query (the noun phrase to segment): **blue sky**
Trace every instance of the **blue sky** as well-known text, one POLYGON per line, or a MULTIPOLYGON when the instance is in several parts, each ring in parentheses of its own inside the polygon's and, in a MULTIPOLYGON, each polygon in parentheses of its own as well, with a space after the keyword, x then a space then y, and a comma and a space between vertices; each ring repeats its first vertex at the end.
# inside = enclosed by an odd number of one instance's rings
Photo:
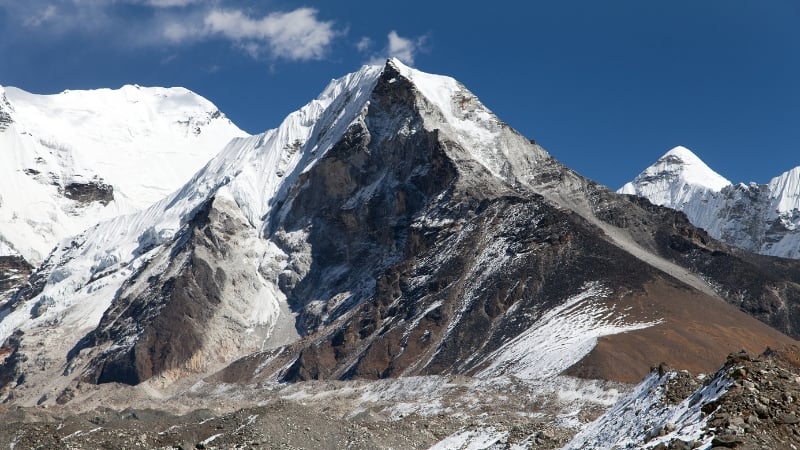
POLYGON ((277 126, 283 117, 316 96, 328 81, 373 60, 395 56, 424 71, 450 75, 461 81, 504 121, 541 144, 559 160, 589 177, 616 189, 676 144, 691 148, 714 169, 733 181, 765 181, 800 164, 800 3, 796 0, 745 1, 737 0, 643 1, 639 0, 528 2, 347 1, 123 0, 0 0, 0 83, 42 93, 133 84, 188 87, 213 101, 238 125, 253 134, 277 126))

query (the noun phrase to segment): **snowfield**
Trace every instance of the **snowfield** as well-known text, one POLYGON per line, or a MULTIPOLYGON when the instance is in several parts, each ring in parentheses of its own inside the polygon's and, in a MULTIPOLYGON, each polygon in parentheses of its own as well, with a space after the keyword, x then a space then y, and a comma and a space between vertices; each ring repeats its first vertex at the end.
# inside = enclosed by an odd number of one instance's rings
POLYGON ((184 88, 153 88, 128 85, 116 90, 67 91, 52 95, 36 95, 11 87, 0 87, 0 111, 8 115, 10 123, 0 129, 0 221, 0 256, 18 254, 34 265, 39 265, 58 242, 101 221, 140 210, 160 200, 181 186, 233 138, 248 136, 230 121, 209 101, 184 88), (75 201, 68 196, 69 185, 85 185, 91 183, 113 187, 113 200, 104 203, 75 201))
POLYGON ((511 375, 528 380, 542 379, 558 375, 588 355, 596 345, 598 338, 657 325, 661 321, 625 323, 625 316, 602 305, 595 300, 608 296, 609 292, 599 283, 589 283, 582 292, 569 298, 561 305, 548 311, 530 328, 488 356, 485 361, 489 365, 477 374, 478 378, 502 375, 511 375))

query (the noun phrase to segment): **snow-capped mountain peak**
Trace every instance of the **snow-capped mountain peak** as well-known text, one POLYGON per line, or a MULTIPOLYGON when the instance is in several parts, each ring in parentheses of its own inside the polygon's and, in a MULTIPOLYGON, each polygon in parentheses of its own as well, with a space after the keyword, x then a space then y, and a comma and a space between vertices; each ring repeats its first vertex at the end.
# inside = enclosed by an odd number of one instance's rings
MULTIPOLYGON (((369 96, 382 68, 378 66, 365 66, 359 71, 331 81, 319 97, 286 117, 279 127, 258 135, 231 140, 225 147, 178 190, 146 208, 130 215, 120 215, 91 227, 67 244, 58 246, 44 263, 43 284, 36 298, 2 318, 0 322, 0 343, 23 323, 26 327, 54 319, 65 325, 64 330, 85 332, 87 327, 96 326, 127 277, 151 263, 154 251, 171 244, 181 233, 185 235, 199 209, 216 196, 233 205, 237 209, 228 213, 260 229, 276 204, 275 198, 328 151, 367 105, 369 96), (31 310, 37 304, 47 305, 34 313, 32 318, 31 310), (60 266, 50 274, 53 265, 60 266)), ((259 325, 273 326, 278 310, 279 292, 264 293, 267 289, 256 280, 257 292, 248 296, 254 304, 245 308, 259 325)), ((269 250, 256 243, 248 249, 251 257, 261 258, 269 250)), ((127 94, 136 95, 133 87, 126 87, 127 94)))
MULTIPOLYGON (((715 172, 690 150, 682 146, 678 146, 669 151, 641 173, 632 181, 625 185, 616 192, 644 197, 656 204, 682 210, 690 216, 695 215, 702 215, 706 209, 706 205, 703 201, 695 202, 699 199, 707 199, 715 195, 731 184, 728 180, 715 172)), ((698 226, 704 226, 694 223, 698 226)))
POLYGON ((665 168, 672 167, 679 170, 680 175, 685 182, 691 184, 701 185, 713 190, 718 191, 731 184, 731 182, 715 172, 702 161, 699 157, 686 147, 681 146, 677 146, 666 153, 658 162, 664 162, 665 168))
POLYGON ((666 153, 655 163, 646 169, 632 182, 628 183, 621 188, 620 193, 642 195, 651 199, 654 203, 661 204, 678 202, 685 198, 687 193, 699 190, 707 190, 718 192, 732 183, 714 171, 689 149, 682 146, 677 146, 666 153))
POLYGON ((180 186, 231 139, 248 135, 230 121, 208 100, 184 88, 164 88, 127 85, 117 89, 72 90, 50 95, 36 95, 14 87, 0 88, 0 192, 6 194, 2 199, 0 240, 32 264, 40 263, 57 242, 102 220, 139 210, 159 200, 180 186))
POLYGON ((746 250, 769 255, 800 259, 800 166, 790 170, 771 180, 768 184, 742 183, 734 185, 711 169, 689 150, 683 147, 675 147, 631 181, 625 185, 617 192, 641 196, 656 204, 683 211, 694 225, 703 228, 713 237, 746 250))
MULTIPOLYGON (((245 311, 263 311, 240 323, 245 327, 262 329, 276 326, 279 317, 285 322, 288 309, 284 293, 292 281, 307 276, 312 255, 315 226, 282 223, 307 219, 294 216, 316 200, 327 202, 345 200, 335 211, 351 211, 357 205, 379 198, 392 202, 404 200, 394 192, 402 185, 415 196, 430 195, 415 181, 431 170, 451 170, 449 165, 436 166, 414 146, 420 146, 457 162, 465 174, 460 180, 490 192, 508 192, 537 158, 546 157, 545 151, 503 124, 464 87, 450 77, 426 74, 392 59, 384 66, 368 66, 329 83, 320 96, 289 116, 277 128, 248 138, 234 139, 180 189, 144 210, 101 223, 57 247, 37 274, 30 295, 16 297, 20 300, 0 323, 0 342, 18 327, 33 327, 50 320, 62 323, 66 341, 94 327, 115 326, 101 323, 109 306, 125 303, 131 289, 140 297, 150 282, 139 276, 153 270, 152 281, 168 273, 173 259, 201 221, 196 217, 224 209, 224 214, 251 227, 241 233, 262 237, 246 245, 247 252, 235 264, 258 268, 258 277, 246 283, 256 290, 244 297, 250 304, 230 307, 245 311), (337 146, 370 136, 362 157, 372 159, 370 171, 340 166, 337 146), (376 178, 354 192, 354 176, 361 175, 376 178), (444 144, 432 148, 433 139, 444 144), (300 194, 312 197, 297 199, 300 194)), ((126 86, 120 90, 127 102, 140 103, 141 88, 126 86)), ((240 302, 241 295, 225 294, 226 302, 240 302)), ((375 254, 379 260, 392 261, 392 254, 375 254)), ((391 207, 402 213, 408 206, 401 204, 391 207)), ((137 341, 128 335, 118 343, 137 341)), ((388 220, 408 220, 382 214, 388 220)), ((326 203, 318 206, 325 211, 331 207, 326 203)), ((58 95, 71 98, 73 91, 58 95)), ((185 270, 176 262, 175 271, 185 270)), ((386 249, 394 253, 401 246, 386 249)), ((436 181, 448 186, 445 178, 436 181)), ((319 282, 320 290, 329 283, 319 282)), ((124 333, 138 333, 134 328, 124 333)))
POLYGON ((424 109, 431 109, 436 111, 433 115, 426 118, 426 122, 448 134, 460 144, 467 153, 465 156, 481 165, 493 175, 508 182, 511 177, 524 178, 531 161, 545 157, 547 153, 536 145, 531 152, 520 153, 517 146, 522 139, 520 135, 504 133, 509 128, 500 120, 473 94, 464 86, 452 77, 428 73, 406 66, 399 59, 393 58, 387 62, 387 66, 394 69, 413 84, 415 88, 431 105, 424 109))

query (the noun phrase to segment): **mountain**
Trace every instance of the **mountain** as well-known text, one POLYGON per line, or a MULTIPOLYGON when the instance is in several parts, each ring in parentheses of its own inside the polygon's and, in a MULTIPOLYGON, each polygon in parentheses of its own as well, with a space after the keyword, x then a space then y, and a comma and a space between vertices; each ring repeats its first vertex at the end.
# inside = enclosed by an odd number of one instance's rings
POLYGON ((211 102, 184 88, 150 88, 135 86, 125 86, 117 90, 67 91, 53 95, 35 95, 13 87, 0 87, 0 224, 0 298, 42 262, 59 242, 103 220, 137 211, 161 199, 183 184, 232 138, 247 135, 223 115, 211 102))
POLYGON ((234 139, 179 189, 141 211, 99 223, 58 245, 0 312, 0 380, 5 398, 20 405, 67 404, 75 399, 143 395, 166 399, 182 389, 311 380, 346 380, 438 375, 491 379, 551 380, 564 374, 624 382, 637 382, 657 360, 696 372, 714 370, 732 350, 790 346, 800 334, 800 262, 744 253, 717 241, 687 221, 686 215, 635 197, 616 194, 556 162, 545 150, 504 124, 461 84, 449 77, 427 74, 390 59, 385 66, 369 66, 331 82, 319 97, 286 118, 279 127, 259 135, 234 139))
POLYGON ((685 213, 694 225, 704 229, 713 237, 729 244, 752 252, 795 259, 800 258, 800 166, 773 178, 768 184, 732 184, 709 168, 691 151, 683 147, 677 147, 668 152, 654 164, 646 169, 633 180, 617 191, 621 193, 641 196, 656 204, 676 209, 685 213))

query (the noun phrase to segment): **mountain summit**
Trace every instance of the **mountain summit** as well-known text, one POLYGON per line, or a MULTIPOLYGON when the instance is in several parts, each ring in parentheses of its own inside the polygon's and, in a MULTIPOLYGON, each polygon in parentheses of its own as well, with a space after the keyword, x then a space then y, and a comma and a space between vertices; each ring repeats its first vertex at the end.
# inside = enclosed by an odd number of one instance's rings
POLYGON ((32 265, 39 265, 60 240, 80 232, 99 221, 142 209, 177 189, 231 139, 246 134, 232 123, 209 101, 184 88, 149 88, 129 85, 115 90, 67 91, 52 95, 36 95, 11 87, 0 88, 0 221, 0 257, 18 255, 32 265))
POLYGON ((638 381, 656 359, 694 371, 713 370, 731 350, 777 347, 797 342, 783 333, 800 337, 800 263, 739 254, 690 224, 684 215, 634 197, 615 194, 558 163, 543 149, 504 124, 465 87, 450 77, 427 74, 390 59, 385 66, 368 66, 329 83, 320 96, 263 134, 233 140, 178 190, 141 211, 102 222, 61 243, 0 311, 4 393, 22 404, 54 402, 53 393, 70 392, 79 398, 109 383, 133 384, 154 392, 201 379, 206 383, 369 379, 438 374, 542 380, 568 374, 621 381, 638 381))
POLYGON ((643 196, 658 204, 680 204, 697 193, 706 191, 719 192, 725 187, 731 185, 729 181, 715 172, 691 151, 683 146, 679 146, 672 149, 665 154, 655 163, 646 169, 632 182, 626 184, 617 192, 643 196))
POLYGON ((742 183, 734 185, 710 169, 695 155, 683 147, 676 147, 617 191, 621 193, 641 196, 656 204, 676 209, 685 213, 694 225, 704 229, 712 236, 734 246, 753 252, 796 259, 800 258, 800 167, 795 168, 771 180, 768 184, 742 183))

